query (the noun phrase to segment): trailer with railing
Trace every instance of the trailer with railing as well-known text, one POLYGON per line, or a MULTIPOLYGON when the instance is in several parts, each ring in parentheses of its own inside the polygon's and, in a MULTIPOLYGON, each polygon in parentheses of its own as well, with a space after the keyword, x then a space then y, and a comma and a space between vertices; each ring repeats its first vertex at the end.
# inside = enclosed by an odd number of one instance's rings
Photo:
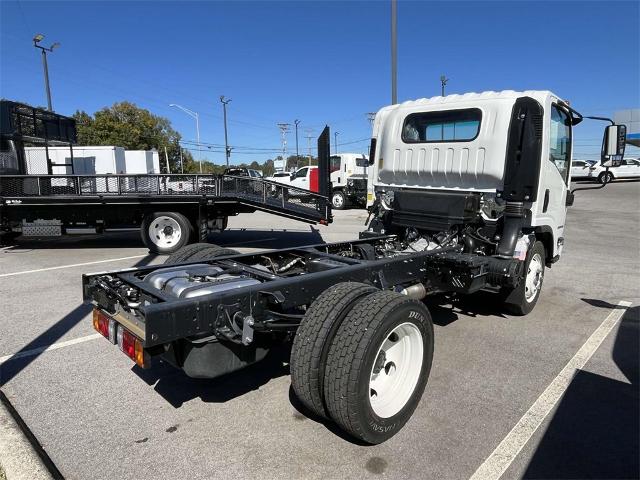
MULTIPOLYGON (((69 233, 100 233, 114 230, 139 229, 144 242, 153 252, 170 253, 195 240, 205 241, 209 232, 222 232, 227 226, 228 218, 239 214, 260 211, 308 223, 331 223, 331 208, 328 198, 328 173, 321 175, 317 192, 280 184, 259 178, 230 175, 136 174, 74 175, 75 120, 15 102, 1 101, 0 108, 2 114, 0 160, 0 240, 6 241, 14 236, 57 236, 69 233), (55 163, 48 149, 54 145, 58 148, 65 146, 70 149, 64 163, 55 163), (71 174, 56 174, 62 168, 71 174), (29 148, 32 144, 42 148, 29 148), (31 172, 36 167, 39 174, 31 172)), ((322 171, 329 172, 325 164, 322 171)))

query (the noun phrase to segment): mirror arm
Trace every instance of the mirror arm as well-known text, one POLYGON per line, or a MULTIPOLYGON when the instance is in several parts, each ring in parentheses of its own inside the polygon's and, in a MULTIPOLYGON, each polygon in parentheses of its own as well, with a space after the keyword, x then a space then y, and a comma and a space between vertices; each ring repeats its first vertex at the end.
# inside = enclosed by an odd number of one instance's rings
POLYGON ((615 125, 615 122, 611 119, 607 117, 591 116, 588 116, 584 117, 584 118, 596 120, 607 121, 611 123, 611 125, 615 125))
MULTIPOLYGON (((604 183, 599 186, 593 187, 584 187, 576 188, 570 191, 571 194, 573 194, 577 191, 592 190, 601 189, 605 187, 609 182, 607 181, 608 175, 605 175, 604 179, 604 183)), ((605 167, 605 173, 609 173, 609 167, 605 167)))

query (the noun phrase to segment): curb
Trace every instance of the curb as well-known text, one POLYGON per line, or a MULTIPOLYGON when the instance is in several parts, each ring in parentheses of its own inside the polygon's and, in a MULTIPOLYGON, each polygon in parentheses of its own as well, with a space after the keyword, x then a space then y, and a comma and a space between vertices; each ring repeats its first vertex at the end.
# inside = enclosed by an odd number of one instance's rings
POLYGON ((63 479, 61 474, 11 404, 4 394, 0 390, 0 462, 7 480, 44 480, 63 479))

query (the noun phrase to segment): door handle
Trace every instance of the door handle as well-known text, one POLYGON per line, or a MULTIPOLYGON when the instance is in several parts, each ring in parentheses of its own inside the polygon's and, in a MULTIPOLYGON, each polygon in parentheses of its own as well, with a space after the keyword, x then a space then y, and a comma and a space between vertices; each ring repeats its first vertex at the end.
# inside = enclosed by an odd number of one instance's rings
POLYGON ((550 190, 546 188, 545 193, 543 205, 543 213, 546 213, 548 208, 549 202, 550 190))

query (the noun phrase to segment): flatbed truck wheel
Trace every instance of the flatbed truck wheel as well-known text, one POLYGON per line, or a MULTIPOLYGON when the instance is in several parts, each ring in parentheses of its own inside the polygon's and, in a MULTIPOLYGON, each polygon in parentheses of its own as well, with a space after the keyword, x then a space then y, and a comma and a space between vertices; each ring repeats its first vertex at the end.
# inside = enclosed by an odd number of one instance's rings
POLYGON ((526 315, 533 310, 539 298, 541 291, 544 277, 545 267, 545 249, 542 242, 536 241, 527 254, 523 270, 523 274, 517 286, 513 289, 501 291, 506 309, 511 313, 521 316, 526 315))
MULTIPOLYGON (((223 253, 226 255, 237 254, 238 252, 234 250, 224 248, 215 244, 203 243, 194 243, 183 247, 177 251, 173 253, 165 260, 164 264, 178 264, 184 262, 192 261, 191 257, 202 252, 211 252, 223 250, 230 253, 223 253)), ((217 256, 223 255, 221 254, 217 256)))
POLYGON ((298 398, 311 412, 321 417, 328 418, 323 399, 323 387, 322 383, 329 346, 335 334, 346 315, 357 301, 363 297, 377 291, 375 287, 363 283, 349 282, 335 284, 323 292, 311 305, 307 311, 297 331, 293 342, 290 365, 292 386, 298 398))
POLYGON ((162 254, 170 254, 175 252, 189 243, 193 234, 193 227, 187 218, 180 213, 174 212, 154 212, 147 215, 143 220, 141 227, 141 236, 144 243, 151 252, 162 254))
POLYGON ((385 441, 397 433, 413 414, 424 392, 432 364, 434 345, 433 324, 428 310, 422 302, 394 292, 382 291, 365 296, 350 310, 337 332, 329 349, 324 378, 324 398, 330 417, 345 431, 356 438, 370 444, 378 444, 385 441))

